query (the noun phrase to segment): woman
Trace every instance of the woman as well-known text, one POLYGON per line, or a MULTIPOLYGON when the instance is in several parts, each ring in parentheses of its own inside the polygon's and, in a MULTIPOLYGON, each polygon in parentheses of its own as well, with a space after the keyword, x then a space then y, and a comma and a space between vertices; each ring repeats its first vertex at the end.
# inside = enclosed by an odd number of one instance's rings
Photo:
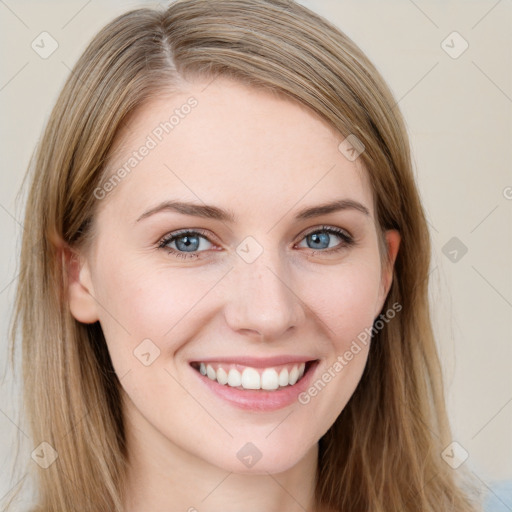
POLYGON ((462 481, 464 466, 454 471, 441 455, 452 444, 428 306, 429 232, 412 173, 407 132, 393 97, 377 70, 348 36, 306 8, 286 0, 178 0, 165 11, 139 9, 116 18, 95 37, 74 68, 59 97, 34 159, 27 208, 13 340, 21 328, 26 402, 31 421, 42 511, 261 511, 478 511, 462 481))

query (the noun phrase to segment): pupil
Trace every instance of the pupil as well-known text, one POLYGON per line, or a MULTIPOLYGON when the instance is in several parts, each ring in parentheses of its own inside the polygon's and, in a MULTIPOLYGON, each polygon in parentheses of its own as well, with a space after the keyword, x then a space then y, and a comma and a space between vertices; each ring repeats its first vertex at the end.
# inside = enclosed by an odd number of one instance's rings
POLYGON ((329 235, 326 233, 319 234, 315 233, 316 234, 309 235, 312 237, 314 245, 315 244, 321 243, 323 242, 327 244, 326 246, 328 246, 328 241, 329 235))
MULTIPOLYGON (((176 244, 179 250, 190 248, 190 246, 195 244, 197 245, 197 236, 190 236, 184 235, 176 240, 176 244)), ((197 250, 196 246, 195 248, 191 250, 197 250)))

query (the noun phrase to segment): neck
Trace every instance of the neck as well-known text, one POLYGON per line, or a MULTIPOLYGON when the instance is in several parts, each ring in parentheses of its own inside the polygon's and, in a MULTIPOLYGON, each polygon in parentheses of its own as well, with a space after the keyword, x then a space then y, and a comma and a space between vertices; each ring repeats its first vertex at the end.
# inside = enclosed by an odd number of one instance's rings
POLYGON ((124 492, 125 512, 142 512, 148 510, 155 512, 212 512, 222 510, 226 512, 260 512, 264 510, 270 512, 286 511, 291 512, 320 512, 315 506, 314 497, 318 451, 318 444, 314 445, 299 462, 287 470, 276 474, 234 473, 211 464, 182 449, 153 428, 140 414, 133 410, 125 415, 126 437, 129 460, 124 492))

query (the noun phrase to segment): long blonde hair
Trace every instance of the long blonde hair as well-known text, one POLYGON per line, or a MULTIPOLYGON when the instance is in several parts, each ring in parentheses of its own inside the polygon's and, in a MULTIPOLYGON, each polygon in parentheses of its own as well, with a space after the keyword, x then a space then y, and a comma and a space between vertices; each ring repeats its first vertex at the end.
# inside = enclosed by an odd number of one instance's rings
POLYGON ((360 156, 369 174, 379 229, 398 229, 402 243, 395 263, 394 278, 383 311, 397 303, 403 306, 399 315, 374 334, 365 371, 353 397, 320 442, 316 494, 317 505, 344 512, 472 512, 477 510, 458 475, 440 456, 452 440, 445 405, 441 371, 430 318, 428 295, 430 252, 429 232, 412 171, 408 137, 399 108, 379 72, 352 40, 323 18, 291 0, 177 0, 165 10, 142 8, 117 17, 97 34, 74 67, 59 96, 29 168, 31 184, 27 202, 15 310, 11 331, 12 351, 21 329, 24 395, 34 446, 44 441, 55 449, 59 457, 48 469, 38 469, 39 510, 46 512, 123 511, 122 490, 127 461, 118 377, 113 370, 100 324, 81 324, 72 317, 66 299, 67 274, 61 244, 77 248, 86 245, 97 202, 94 192, 108 171, 107 161, 114 139, 129 116, 161 91, 178 90, 183 77, 230 77, 250 86, 274 91, 311 108, 343 136, 355 135, 366 147, 360 156))

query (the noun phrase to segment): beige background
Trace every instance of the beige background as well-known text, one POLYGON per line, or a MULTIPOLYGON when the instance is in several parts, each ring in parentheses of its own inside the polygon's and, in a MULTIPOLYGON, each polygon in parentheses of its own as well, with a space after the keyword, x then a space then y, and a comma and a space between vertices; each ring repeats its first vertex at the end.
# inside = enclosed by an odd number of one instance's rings
MULTIPOLYGON (((470 455, 465 463, 486 486, 498 480, 512 479, 512 76, 512 4, 509 0, 475 1, 402 0, 390 1, 364 0, 302 0, 304 4, 333 22, 360 45, 388 81, 404 114, 410 133, 418 185, 429 219, 433 244, 431 279, 433 314, 446 376, 446 385, 455 439, 470 455), (466 40, 470 47, 455 59, 442 48, 458 53, 466 40), (462 256, 462 243, 468 251, 462 256)), ((23 204, 15 199, 30 155, 60 89, 73 64, 95 32, 115 16, 135 6, 161 5, 165 2, 77 1, 47 2, 0 0, 1 73, 0 78, 1 131, 0 206, 0 287, 1 367, 4 372, 7 364, 7 329, 14 294, 23 204), (31 43, 45 30, 58 42, 58 49, 45 60, 31 48, 31 43)), ((0 409, 0 460, 9 462, 0 469, 0 500, 26 474, 23 468, 12 474, 13 444, 18 436, 23 444, 20 459, 28 465, 32 448, 17 403, 19 388, 11 373, 6 374, 2 386, 0 409)))

